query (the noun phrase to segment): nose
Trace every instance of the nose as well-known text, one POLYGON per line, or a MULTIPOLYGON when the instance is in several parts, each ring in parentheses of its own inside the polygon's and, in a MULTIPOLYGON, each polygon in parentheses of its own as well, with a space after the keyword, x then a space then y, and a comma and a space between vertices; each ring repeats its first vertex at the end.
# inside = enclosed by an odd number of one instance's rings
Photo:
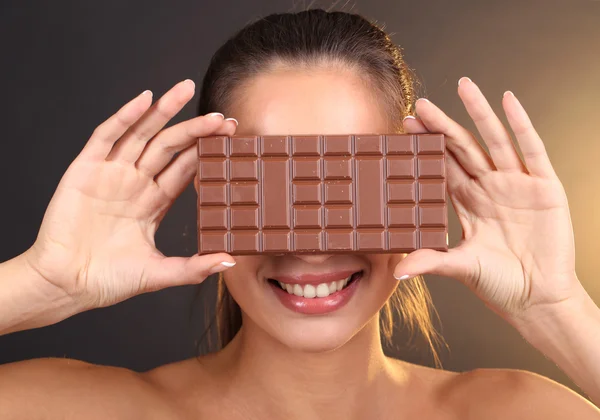
POLYGON ((309 264, 314 265, 312 264, 316 265, 324 263, 327 259, 331 258, 333 256, 330 254, 296 254, 295 257, 304 261, 309 264))

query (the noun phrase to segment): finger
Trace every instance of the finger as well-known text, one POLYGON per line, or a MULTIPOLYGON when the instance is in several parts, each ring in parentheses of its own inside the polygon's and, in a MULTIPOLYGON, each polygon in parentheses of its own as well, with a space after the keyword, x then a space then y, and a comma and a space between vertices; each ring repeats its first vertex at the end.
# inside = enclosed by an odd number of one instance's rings
POLYGON ((473 286, 474 281, 477 277, 477 273, 472 269, 478 265, 473 265, 473 257, 470 257, 458 247, 444 252, 437 251, 429 249, 421 249, 408 254, 396 267, 394 273, 394 277, 399 280, 405 280, 419 275, 428 274, 432 274, 456 279, 469 286, 473 286))
MULTIPOLYGON (((194 144, 183 150, 175 159, 170 162, 164 170, 155 177, 155 181, 162 191, 174 200, 177 197, 181 194, 192 180, 197 171, 198 164, 197 153, 197 146, 194 144)), ((221 131, 222 135, 232 135, 235 131, 235 123, 230 121, 225 121, 224 125, 221 131)))
POLYGON ((451 119, 436 106, 427 99, 421 98, 416 103, 416 110, 424 125, 430 132, 443 134, 448 137, 446 147, 453 152, 458 161, 465 170, 473 177, 477 178, 494 169, 493 165, 490 158, 472 134, 467 130, 451 119))
POLYGON ((524 109, 512 92, 506 92, 503 99, 503 105, 507 118, 519 145, 525 161, 525 165, 530 174, 542 177, 557 177, 553 168, 542 140, 533 126, 529 117, 524 109))
POLYGON ((483 140, 487 146, 495 167, 501 171, 519 171, 523 172, 525 168, 515 148, 510 135, 503 124, 492 109, 479 87, 468 78, 464 77, 459 80, 458 92, 468 113, 475 124, 483 140))
MULTIPOLYGON (((455 158, 452 152, 447 150, 445 154, 446 164, 446 187, 455 210, 459 215, 464 234, 470 234, 471 228, 468 222, 469 219, 466 215, 465 209, 460 199, 462 189, 470 187, 466 184, 474 180, 471 177, 455 158)), ((408 115, 403 122, 403 127, 406 133, 415 134, 421 134, 429 132, 419 119, 408 115)))
POLYGON ((145 147, 147 142, 163 128, 183 107, 193 97, 195 88, 194 82, 190 80, 186 80, 177 84, 157 101, 140 119, 136 124, 130 127, 114 146, 108 157, 109 160, 118 160, 131 163, 136 162, 145 147))
POLYGON ((447 152, 446 157, 447 177, 446 175, 447 190, 449 194, 449 198, 455 211, 459 218, 463 233, 463 237, 467 238, 471 236, 473 230, 471 225, 473 217, 469 210, 465 206, 464 192, 469 190, 474 187, 473 180, 456 159, 451 152, 447 152))
POLYGON ((447 152, 445 156, 446 160, 446 165, 447 173, 446 177, 447 187, 451 194, 453 194, 458 191, 460 187, 469 182, 473 180, 463 167, 460 164, 451 152, 447 152))
POLYGON ((172 202, 179 196, 192 181, 197 171, 198 160, 197 159, 197 149, 195 145, 191 145, 180 153, 154 180, 164 194, 169 197, 172 202))
POLYGON ((142 280, 142 284, 143 292, 147 292, 160 290, 168 287, 195 284, 199 284, 207 277, 212 274, 226 270, 234 266, 236 261, 229 255, 224 253, 201 255, 203 256, 196 255, 188 258, 184 257, 165 257, 161 255, 155 256, 150 262, 144 271, 145 276, 142 280))
POLYGON ((410 134, 422 134, 429 133, 427 129, 420 119, 420 118, 408 115, 403 120, 403 128, 405 133, 410 134))
MULTIPOLYGON (((450 191, 456 190, 461 185, 472 180, 472 179, 463 167, 458 162, 451 152, 447 151, 445 155, 447 172, 446 181, 450 191)), ((403 127, 406 134, 424 134, 429 132, 420 119, 412 116, 407 116, 403 121, 403 127)))
POLYGON ((137 168, 151 178, 153 178, 166 167, 173 158, 175 154, 196 143, 198 138, 214 134, 226 134, 227 131, 231 131, 231 127, 235 123, 225 123, 223 114, 218 113, 214 113, 202 116, 177 124, 162 131, 158 134, 149 142, 136 163, 137 168))
POLYGON ((148 109, 152 102, 152 92, 147 90, 126 104, 113 115, 96 128, 80 154, 83 157, 87 159, 105 159, 109 154, 114 144, 133 124, 137 122, 148 109))

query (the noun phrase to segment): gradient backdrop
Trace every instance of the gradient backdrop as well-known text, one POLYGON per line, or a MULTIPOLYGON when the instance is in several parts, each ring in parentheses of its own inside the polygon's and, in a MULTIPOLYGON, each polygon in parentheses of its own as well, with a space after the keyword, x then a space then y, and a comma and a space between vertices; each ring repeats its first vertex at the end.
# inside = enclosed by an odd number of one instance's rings
MULTIPOLYGON (((153 89, 156 98, 181 79, 191 78, 199 84, 213 52, 238 28, 267 13, 300 10, 310 5, 328 7, 332 2, 301 2, 289 0, 151 1, 2 1, 0 5, 0 78, 2 87, 0 169, 0 262, 26 250, 33 242, 47 204, 64 171, 86 141, 94 128, 131 98, 146 89, 153 89)), ((512 89, 528 110, 543 139, 569 196, 576 235, 578 275, 591 295, 600 303, 598 240, 600 233, 600 163, 600 2, 591 0, 506 0, 502 1, 452 0, 364 0, 337 4, 335 8, 355 11, 386 25, 425 85, 428 97, 464 126, 474 129, 456 94, 456 83, 460 76, 469 76, 479 85, 498 111, 503 91, 512 89)), ((81 314, 54 326, 0 337, 0 363, 46 356, 66 357, 142 370, 193 356, 209 305, 196 304, 191 312, 196 287, 184 287, 138 297, 116 306, 81 314)), ((445 368, 460 371, 483 367, 519 368, 534 371, 576 388, 558 369, 524 341, 517 332, 490 311, 464 287, 454 280, 430 277, 428 281, 442 321, 442 331, 451 351, 441 353, 445 368)), ((159 248, 168 255, 190 255, 196 251, 195 218, 195 192, 190 187, 165 219, 156 237, 159 248)), ((415 362, 432 363, 420 342, 408 349, 401 331, 395 339, 400 350, 392 353, 415 362)), ((450 220, 451 245, 456 244, 462 234, 453 213, 450 220)), ((214 299, 214 279, 206 283, 201 296, 214 299)), ((195 103, 186 107, 174 122, 193 117, 195 103)))

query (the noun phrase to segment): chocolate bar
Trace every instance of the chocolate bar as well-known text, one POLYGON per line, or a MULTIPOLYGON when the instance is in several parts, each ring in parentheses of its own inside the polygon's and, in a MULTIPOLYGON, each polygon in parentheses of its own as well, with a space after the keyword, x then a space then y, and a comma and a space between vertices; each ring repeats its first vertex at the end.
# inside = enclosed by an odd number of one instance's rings
POLYGON ((439 134, 380 134, 374 135, 217 136, 198 139, 198 254, 225 252, 235 255, 302 253, 408 253, 421 248, 447 250, 447 215, 445 177, 445 137, 439 134))

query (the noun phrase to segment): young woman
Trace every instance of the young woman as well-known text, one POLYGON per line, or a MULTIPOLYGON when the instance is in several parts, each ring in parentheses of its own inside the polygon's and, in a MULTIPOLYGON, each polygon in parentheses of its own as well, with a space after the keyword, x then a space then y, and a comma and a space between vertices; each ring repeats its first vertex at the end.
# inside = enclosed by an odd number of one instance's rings
POLYGON ((428 319, 428 296, 418 276, 429 272, 454 278, 466 284, 492 309, 513 325, 529 342, 554 361, 598 403, 600 393, 600 311, 579 283, 575 271, 573 238, 567 200, 539 138, 514 94, 507 92, 501 102, 525 159, 521 160, 507 132, 476 85, 462 77, 457 91, 490 151, 488 155, 473 136, 425 98, 417 100, 413 80, 399 50, 382 31, 357 15, 316 11, 269 16, 243 29, 215 54, 203 83, 199 117, 161 130, 194 95, 194 83, 186 79, 153 104, 151 92, 143 92, 97 128, 58 186, 32 248, 0 266, 0 334, 53 324, 84 310, 115 304, 133 296, 171 286, 200 283, 210 274, 221 273, 219 316, 224 347, 216 353, 142 373, 66 360, 34 360, 0 366, 0 418, 147 419, 401 419, 406 418, 459 419, 597 419, 600 411, 588 401, 553 381, 522 371, 478 370, 461 374, 414 365, 384 356, 379 322, 389 317, 391 301, 398 305, 405 323, 420 328, 430 342, 435 340, 428 319), (465 233, 460 245, 446 253, 422 250, 406 255, 317 255, 236 257, 220 254, 183 258, 163 256, 154 246, 154 233, 172 203, 195 176, 197 137, 216 134, 231 135, 242 134, 444 133, 448 137, 447 188, 465 233), (327 285, 329 296, 313 297, 320 283, 327 285))

